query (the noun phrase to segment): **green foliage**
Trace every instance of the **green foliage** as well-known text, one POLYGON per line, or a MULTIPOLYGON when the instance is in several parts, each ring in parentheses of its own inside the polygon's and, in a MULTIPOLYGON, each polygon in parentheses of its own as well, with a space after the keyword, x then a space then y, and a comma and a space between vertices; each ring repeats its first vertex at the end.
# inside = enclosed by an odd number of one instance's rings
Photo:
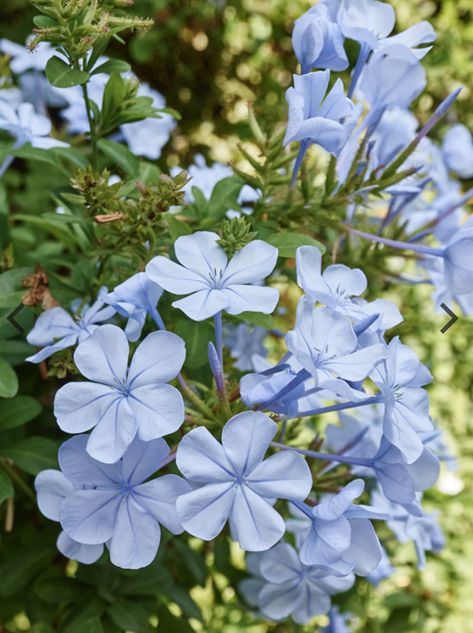
MULTIPOLYGON (((134 573, 112 567, 106 555, 93 567, 71 565, 55 549, 59 527, 43 518, 34 506, 33 475, 45 468, 57 467, 57 447, 63 439, 51 414, 55 389, 75 371, 70 349, 50 360, 47 370, 26 365, 23 359, 34 351, 5 317, 22 302, 26 305, 16 319, 26 331, 43 308, 58 303, 66 307, 77 297, 89 302, 102 284, 112 288, 158 253, 167 253, 174 239, 200 229, 219 231, 224 246, 231 255, 255 235, 277 246, 283 259, 278 284, 294 279, 294 252, 302 244, 317 245, 327 260, 364 268, 372 297, 389 294, 391 269, 386 250, 371 246, 355 249, 349 240, 336 241, 348 204, 360 194, 361 174, 351 174, 347 187, 335 193, 334 175, 320 154, 313 151, 302 175, 303 187, 296 193, 288 188, 294 153, 282 145, 286 107, 283 94, 297 66, 289 43, 292 23, 311 3, 300 0, 229 0, 225 3, 196 0, 137 0, 131 9, 126 1, 36 0, 34 9, 24 0, 5 0, 1 4, 2 37, 22 42, 35 26, 35 42, 50 41, 60 49, 47 66, 47 78, 57 88, 82 85, 91 123, 89 135, 75 139, 71 148, 46 151, 28 146, 14 150, 15 166, 0 182, 0 629, 10 633, 114 633, 125 632, 286 633, 312 631, 326 623, 322 617, 306 628, 291 624, 268 624, 249 613, 235 589, 244 576, 242 555, 226 537, 205 545, 183 535, 169 540, 165 532, 157 561, 148 568, 134 573), (121 76, 131 69, 159 90, 182 116, 164 158, 153 162, 137 158, 121 142, 107 138, 122 124, 160 115, 147 98, 137 96, 137 80, 121 76), (169 177, 169 166, 188 165, 198 151, 213 160, 232 163, 236 175, 221 180, 208 199, 194 187, 194 202, 185 205, 183 190, 189 180, 186 170, 169 177), (227 222, 226 211, 242 209, 238 199, 245 183, 262 192, 247 218, 227 222), (91 76, 100 72, 109 76, 102 103, 92 103, 86 88, 91 76), (40 264, 45 276, 31 279, 35 265, 40 264), (115 56, 105 63, 98 61, 105 50, 115 56), (109 184, 111 173, 120 175, 121 181, 109 184)), ((406 320, 392 333, 401 335, 431 368, 435 378, 430 390, 434 418, 442 421, 462 455, 460 474, 465 487, 458 493, 452 486, 452 474, 442 473, 441 485, 451 494, 429 493, 428 505, 440 509, 449 547, 429 563, 424 574, 415 572, 413 547, 387 547, 399 571, 377 590, 362 580, 353 591, 336 599, 342 609, 354 613, 354 630, 365 633, 468 633, 472 629, 471 582, 473 513, 473 476, 471 322, 462 318, 447 335, 440 335, 441 318, 430 309, 430 292, 419 287, 403 287, 393 296, 406 320)), ((469 0, 392 0, 400 15, 399 31, 421 18, 432 20, 440 39, 426 59, 429 78, 427 93, 417 103, 417 113, 424 123, 434 106, 460 82, 466 85, 453 116, 472 127, 471 92, 473 30, 469 0)), ((172 330, 184 338, 187 349, 186 375, 211 408, 198 414, 199 425, 207 414, 211 425, 221 417, 207 365, 207 344, 213 333, 211 324, 197 324, 177 315, 165 297, 162 307, 172 330)), ((287 317, 246 313, 232 319, 273 330, 288 328, 287 317)), ((283 295, 283 307, 292 309, 297 298, 291 291, 283 295)), ((5 58, 0 57, 0 76, 11 82, 5 58)), ((1 161, 12 149, 2 137, 0 144, 1 161)), ((64 135, 62 122, 56 118, 55 135, 64 135)), ((403 227, 393 224, 392 237, 402 236, 403 227)), ((433 133, 441 137, 443 122, 433 133)), ((382 189, 387 182, 368 183, 382 189)), ((398 172, 391 183, 406 175, 398 172)))

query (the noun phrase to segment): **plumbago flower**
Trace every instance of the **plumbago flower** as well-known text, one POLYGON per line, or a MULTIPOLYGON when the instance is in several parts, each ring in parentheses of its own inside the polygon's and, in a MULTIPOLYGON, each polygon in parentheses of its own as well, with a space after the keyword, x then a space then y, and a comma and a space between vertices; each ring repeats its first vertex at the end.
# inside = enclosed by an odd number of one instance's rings
POLYGON ((349 64, 344 47, 344 38, 337 20, 337 15, 339 0, 321 0, 295 21, 292 37, 294 51, 301 65, 302 73, 306 73, 315 67, 337 71, 345 70, 349 64))
POLYGON ((171 304, 182 310, 189 318, 200 321, 213 316, 222 311, 235 315, 247 311, 270 313, 275 309, 279 296, 278 290, 259 285, 274 269, 278 255, 278 249, 260 240, 254 240, 237 252, 229 262, 226 253, 218 244, 219 236, 215 233, 203 231, 190 236, 182 236, 175 241, 174 249, 180 265, 163 256, 156 257, 146 266, 146 273, 150 279, 171 293, 181 295, 190 295, 171 304))
POLYGON ((382 556, 381 544, 371 523, 371 519, 387 520, 389 515, 369 506, 353 505, 353 501, 363 493, 364 481, 357 478, 346 486, 337 494, 323 499, 318 505, 311 507, 301 503, 292 502, 302 513, 302 517, 288 521, 288 529, 296 533, 300 547, 300 561, 307 565, 319 566, 339 575, 345 575, 353 571, 357 575, 365 576, 370 573, 378 566, 382 556))
POLYGON ((75 318, 71 314, 61 307, 55 307, 47 310, 39 316, 33 328, 27 336, 28 344, 43 348, 35 354, 26 358, 27 362, 40 363, 58 351, 74 346, 78 342, 82 342, 92 335, 99 325, 113 317, 115 313, 115 308, 111 306, 106 306, 102 300, 98 299, 92 306, 84 305, 75 318))
POLYGON ((260 551, 269 549, 281 538, 285 531, 284 520, 272 506, 276 498, 304 500, 311 489, 312 479, 309 468, 301 456, 287 452, 275 454, 264 460, 264 456, 277 430, 277 425, 263 413, 245 412, 235 416, 226 423, 222 431, 222 444, 218 443, 206 428, 200 427, 189 432, 181 441, 177 450, 176 462, 179 469, 189 482, 193 490, 179 497, 177 504, 177 512, 184 528, 193 535, 206 540, 216 538, 228 520, 232 537, 246 551, 260 551))
POLYGON ((65 385, 57 392, 54 404, 54 412, 61 430, 71 433, 81 433, 93 428, 87 443, 87 451, 93 458, 106 463, 113 463, 122 457, 137 434, 142 441, 149 441, 174 432, 180 427, 184 419, 184 404, 180 392, 174 387, 165 383, 176 377, 182 367, 185 356, 185 345, 183 340, 169 332, 153 332, 146 337, 137 348, 128 367, 129 344, 123 331, 115 325, 105 325, 98 328, 91 337, 80 343, 73 356, 77 368, 90 382, 72 382, 65 385))
POLYGON ((49 137, 52 127, 51 121, 46 117, 35 112, 33 105, 29 103, 22 103, 16 109, 4 101, 0 100, 0 128, 15 138, 15 147, 19 147, 30 142, 32 146, 37 148, 46 149, 57 147, 67 147, 68 143, 49 137))
POLYGON ((57 543, 64 554, 85 563, 95 562, 102 554, 104 543, 109 548, 112 563, 120 567, 134 569, 149 565, 155 558, 160 542, 160 524, 176 535, 183 531, 175 511, 176 498, 190 490, 188 484, 179 476, 171 474, 145 481, 164 465, 169 454, 169 447, 162 438, 147 443, 135 438, 121 459, 113 464, 105 465, 91 458, 87 452, 88 436, 81 435, 64 442, 59 451, 59 464, 62 471, 48 470, 38 474, 35 483, 40 509, 47 517, 60 522, 64 531, 57 543))
POLYGON ((163 289, 157 284, 151 281, 145 273, 137 273, 119 285, 111 292, 102 291, 100 294, 101 299, 108 304, 122 316, 128 319, 125 332, 129 341, 134 342, 140 338, 141 334, 147 315, 150 314, 157 324, 160 329, 165 329, 164 325, 157 309, 157 304, 163 293, 163 289))
POLYGON ((258 608, 263 615, 272 620, 282 620, 290 616, 297 624, 306 624, 317 615, 328 613, 332 604, 329 596, 349 590, 354 582, 354 576, 350 573, 344 576, 333 575, 316 567, 303 564, 294 548, 287 543, 280 543, 267 552, 248 554, 247 565, 253 576, 240 582, 240 590, 249 604, 258 608))
POLYGON ((445 162, 449 169, 455 172, 461 178, 471 178, 473 175, 473 140, 470 132, 464 125, 458 124, 450 128, 443 140, 442 151, 445 162))
POLYGON ((286 93, 286 97, 289 107, 289 119, 284 144, 294 141, 303 141, 307 145, 313 143, 319 145, 333 155, 338 155, 355 127, 359 113, 352 101, 344 95, 343 82, 339 78, 327 95, 327 90, 330 79, 330 70, 300 75, 294 75, 294 87, 289 88, 286 93))

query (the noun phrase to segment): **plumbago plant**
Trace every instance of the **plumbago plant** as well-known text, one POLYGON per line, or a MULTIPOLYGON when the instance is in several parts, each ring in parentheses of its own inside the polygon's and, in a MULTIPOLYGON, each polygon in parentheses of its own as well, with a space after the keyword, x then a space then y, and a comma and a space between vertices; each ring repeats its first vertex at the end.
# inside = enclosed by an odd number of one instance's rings
POLYGON ((249 122, 259 154, 239 147, 247 166, 207 165, 201 156, 186 170, 160 171, 156 164, 178 117, 153 88, 139 81, 125 62, 106 56, 108 44, 129 29, 147 29, 151 23, 126 14, 127 1, 34 0, 38 13, 29 49, 2 39, 0 45, 8 60, 0 92, 2 294, 0 304, 4 318, 19 304, 34 307, 17 318, 28 330, 26 343, 6 320, 1 326, 0 387, 0 499, 5 528, 2 540, 0 627, 4 631, 81 632, 224 630, 199 608, 197 587, 205 587, 218 605, 229 591, 247 611, 242 627, 261 619, 274 631, 350 631, 364 616, 350 597, 392 575, 393 538, 414 543, 419 567, 445 544, 436 514, 423 508, 423 493, 436 483, 441 460, 449 460, 438 426, 430 417, 427 390, 431 373, 394 332, 403 315, 380 291, 388 283, 433 284, 435 302, 455 300, 467 314, 473 306, 473 227, 463 208, 471 195, 458 180, 473 176, 473 144, 469 132, 457 123, 437 146, 426 136, 453 104, 459 90, 448 96, 422 128, 408 108, 426 85, 422 62, 436 36, 425 21, 394 35, 394 8, 376 0, 322 0, 296 21, 292 41, 301 70, 287 92, 288 124, 265 132, 250 108, 249 122), (350 70, 345 43, 358 46, 358 58, 350 70))

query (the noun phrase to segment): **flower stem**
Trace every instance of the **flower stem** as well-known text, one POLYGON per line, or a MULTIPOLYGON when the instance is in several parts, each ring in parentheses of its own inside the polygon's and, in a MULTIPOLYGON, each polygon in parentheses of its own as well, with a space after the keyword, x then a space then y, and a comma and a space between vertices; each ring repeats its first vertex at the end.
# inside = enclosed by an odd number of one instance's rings
POLYGON ((14 469, 7 462, 3 457, 0 461, 0 465, 8 475, 17 487, 22 490, 29 499, 36 503, 36 497, 34 491, 30 487, 14 469))
POLYGON ((344 403, 338 403, 338 404, 316 409, 311 410, 300 413, 297 414, 297 417, 306 417, 316 415, 324 414, 326 413, 364 406, 378 403, 382 401, 382 396, 377 395, 361 401, 351 401, 344 403))
POLYGON ((407 250, 426 255, 439 257, 443 257, 444 253, 444 249, 437 248, 394 240, 387 239, 378 235, 363 232, 353 228, 347 227, 348 232, 354 235, 397 249, 403 250, 407 250))
POLYGON ((368 467, 372 467, 372 460, 360 458, 344 456, 343 455, 323 453, 289 446, 276 442, 271 442, 271 446, 283 450, 291 450, 311 458, 323 460, 331 462, 335 461, 344 464, 368 467))
POLYGON ((223 372, 223 327, 222 312, 220 311, 214 316, 215 332, 215 336, 216 348, 220 364, 223 372))
POLYGON ((290 185, 291 189, 294 189, 296 185, 297 179, 298 174, 303 161, 305 155, 310 145, 310 140, 305 140, 301 142, 299 152, 295 161, 291 178, 291 182, 290 185))
POLYGON ((97 168, 98 160, 97 137, 95 125, 92 114, 92 109, 87 86, 87 82, 84 82, 81 87, 86 110, 87 118, 89 126, 92 154, 91 163, 93 168, 96 169, 97 168))

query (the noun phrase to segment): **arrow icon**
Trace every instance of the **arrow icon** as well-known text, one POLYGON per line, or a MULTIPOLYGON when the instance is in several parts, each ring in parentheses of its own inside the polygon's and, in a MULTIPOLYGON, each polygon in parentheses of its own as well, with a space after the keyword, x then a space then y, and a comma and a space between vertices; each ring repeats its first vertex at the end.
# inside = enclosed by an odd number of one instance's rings
POLYGON ((444 325, 441 329, 441 333, 445 333, 458 319, 459 318, 445 303, 441 303, 440 307, 451 317, 450 321, 444 325))
POLYGON ((16 321, 14 317, 23 309, 24 305, 25 304, 21 303, 6 317, 9 322, 18 330, 20 334, 24 334, 25 331, 23 327, 16 321))

